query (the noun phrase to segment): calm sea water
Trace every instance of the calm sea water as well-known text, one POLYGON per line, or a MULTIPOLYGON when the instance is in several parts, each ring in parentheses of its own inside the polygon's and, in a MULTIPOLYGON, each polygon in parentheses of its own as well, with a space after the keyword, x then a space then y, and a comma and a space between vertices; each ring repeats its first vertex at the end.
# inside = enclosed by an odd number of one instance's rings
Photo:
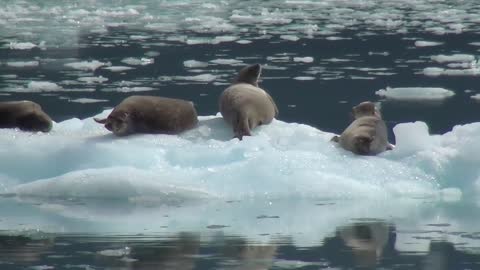
MULTIPOLYGON (((40 103, 56 122, 95 115, 133 94, 168 96, 193 100, 200 115, 215 115, 218 111, 218 97, 242 66, 260 62, 264 67, 261 84, 274 98, 280 110, 279 120, 310 125, 324 131, 339 133, 348 125, 351 107, 365 100, 378 101, 389 129, 401 122, 425 121, 431 133, 440 134, 450 131, 454 125, 478 122, 480 105, 473 96, 479 92, 477 59, 480 42, 480 22, 477 17, 480 7, 475 1, 281 1, 96 1, 90 0, 83 3, 48 1, 7 1, 0 9, 0 101, 27 99, 40 103), (389 87, 437 87, 455 92, 454 96, 430 100, 415 97, 407 100, 379 96, 376 91, 389 87), (437 68, 453 73, 430 76, 427 68, 437 68), (434 60, 441 55, 454 57, 447 61, 434 60), (435 42, 426 46, 422 41, 435 42)), ((422 199, 379 205, 376 201, 364 203, 334 200, 278 201, 225 201, 210 203, 205 206, 170 205, 94 200, 37 201, 33 199, 1 198, 0 203, 0 269, 350 269, 363 268, 388 269, 480 269, 478 217, 471 209, 477 209, 476 202, 460 200, 440 203, 422 199), (150 223, 150 215, 161 219, 150 223)))

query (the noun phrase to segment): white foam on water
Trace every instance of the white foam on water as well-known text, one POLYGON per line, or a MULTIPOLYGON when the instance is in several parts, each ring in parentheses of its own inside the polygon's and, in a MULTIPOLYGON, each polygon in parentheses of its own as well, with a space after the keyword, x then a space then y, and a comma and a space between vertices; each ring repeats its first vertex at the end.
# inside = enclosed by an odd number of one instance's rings
POLYGON ((130 65, 147 65, 155 63, 153 58, 140 58, 128 57, 123 59, 122 58, 121 62, 130 65))
POLYGON ((10 67, 22 68, 23 67, 38 67, 39 65, 39 61, 8 61, 10 62, 6 62, 6 65, 10 67))
POLYGON ((442 100, 451 97, 456 94, 453 91, 442 88, 430 87, 408 87, 392 88, 388 87, 385 89, 381 89, 375 92, 378 96, 386 97, 387 99, 406 100, 442 100))
POLYGON ((183 62, 184 66, 188 68, 201 68, 209 66, 207 62, 203 62, 194 60, 187 60, 183 62))
POLYGON ((312 63, 314 60, 314 58, 309 56, 305 57, 294 57, 293 60, 295 62, 312 63))
POLYGON ((85 61, 69 63, 65 64, 65 66, 75 69, 79 70, 88 71, 93 71, 103 66, 109 65, 109 63, 106 63, 95 60, 91 61, 85 61))
POLYGON ((471 62, 475 60, 475 58, 473 55, 465 54, 454 54, 452 55, 439 55, 431 56, 431 59, 439 63, 456 62, 471 62))
POLYGON ((438 46, 443 45, 443 42, 426 41, 415 41, 415 46, 418 47, 427 47, 438 46))

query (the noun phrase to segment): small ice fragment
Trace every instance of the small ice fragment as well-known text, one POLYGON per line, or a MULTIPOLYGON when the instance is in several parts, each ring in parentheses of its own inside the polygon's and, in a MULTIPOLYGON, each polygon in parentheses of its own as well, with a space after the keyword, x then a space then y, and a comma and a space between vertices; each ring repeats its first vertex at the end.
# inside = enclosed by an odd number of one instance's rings
POLYGON ((311 57, 307 56, 309 57, 294 57, 293 60, 295 62, 297 62, 310 63, 314 61, 314 59, 315 58, 311 57))
POLYGON ((7 66, 20 68, 23 67, 35 67, 39 66, 39 62, 37 61, 12 61, 10 62, 6 62, 7 66))
POLYGON ((208 63, 194 60, 187 60, 183 62, 184 66, 188 68, 200 68, 207 67, 208 65, 208 63))
POLYGON ((107 63, 102 62, 95 60, 91 61, 85 61, 70 63, 65 64, 65 66, 70 67, 74 69, 88 71, 93 71, 100 67, 107 65, 107 63))
POLYGON ((129 57, 122 60, 120 61, 123 63, 131 65, 147 65, 155 63, 153 58, 139 58, 129 57))
POLYGON ((471 62, 475 60, 475 58, 473 55, 465 54, 454 54, 452 55, 439 55, 431 56, 431 59, 439 63, 454 62, 471 62))
POLYGON ((9 49, 22 50, 28 50, 37 47, 37 45, 30 42, 10 42, 9 47, 11 48, 9 49))

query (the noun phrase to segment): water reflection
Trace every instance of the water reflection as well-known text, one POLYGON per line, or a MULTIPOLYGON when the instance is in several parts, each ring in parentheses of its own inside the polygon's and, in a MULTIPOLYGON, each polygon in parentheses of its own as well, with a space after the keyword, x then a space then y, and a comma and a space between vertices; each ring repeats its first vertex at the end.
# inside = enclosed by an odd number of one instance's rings
POLYGON ((453 269, 475 269, 480 263, 480 256, 471 250, 465 250, 460 243, 456 243, 443 239, 418 239, 428 243, 428 248, 421 252, 414 250, 399 250, 395 247, 403 234, 422 234, 422 231, 409 231, 397 230, 397 225, 385 220, 357 220, 334 229, 330 235, 314 246, 304 247, 295 245, 289 236, 275 235, 266 236, 264 242, 252 241, 247 237, 225 234, 220 230, 210 233, 182 232, 160 236, 149 236, 140 234, 133 236, 67 235, 44 235, 40 236, 6 235, 0 236, 0 269, 119 269, 138 270, 161 269, 179 269, 183 270, 200 269, 256 270, 267 269, 412 269, 432 270, 453 269))

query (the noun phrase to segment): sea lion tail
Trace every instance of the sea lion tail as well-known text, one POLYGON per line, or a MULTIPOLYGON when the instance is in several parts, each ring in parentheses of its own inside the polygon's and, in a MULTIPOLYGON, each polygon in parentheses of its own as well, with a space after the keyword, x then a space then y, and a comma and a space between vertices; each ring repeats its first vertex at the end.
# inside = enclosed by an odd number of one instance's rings
POLYGON ((107 122, 107 118, 101 119, 97 118, 93 118, 94 121, 100 124, 105 124, 107 122))
POLYGON ((251 131, 249 121, 247 116, 245 112, 244 112, 237 115, 236 121, 234 125, 234 131, 235 135, 234 137, 240 139, 238 140, 243 140, 243 136, 251 136, 251 131))

